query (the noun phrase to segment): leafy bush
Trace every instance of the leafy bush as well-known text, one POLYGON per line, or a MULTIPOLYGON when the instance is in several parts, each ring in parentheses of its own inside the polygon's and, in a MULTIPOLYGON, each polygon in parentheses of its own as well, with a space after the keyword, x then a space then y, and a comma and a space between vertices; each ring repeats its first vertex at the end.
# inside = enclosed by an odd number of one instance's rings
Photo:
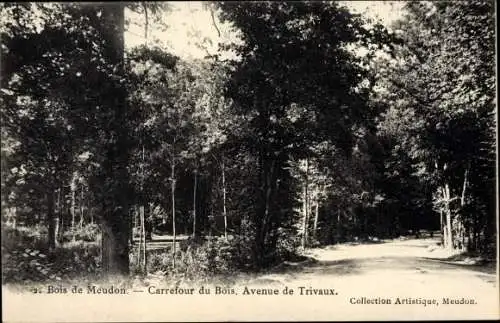
POLYGON ((276 250, 275 261, 280 262, 286 260, 293 260, 298 257, 297 253, 297 249, 300 244, 301 237, 295 234, 290 233, 288 230, 281 229, 283 230, 279 230, 279 237, 277 241, 276 250))
POLYGON ((2 283, 24 283, 65 280, 69 279, 83 277, 82 273, 93 276, 98 275, 100 264, 100 255, 99 246, 95 243, 86 243, 81 241, 73 243, 68 243, 53 250, 47 250, 46 237, 41 237, 37 234, 33 234, 36 230, 31 231, 30 228, 20 228, 16 229, 2 227, 2 283))
POLYGON ((31 228, 25 227, 18 227, 16 228, 5 225, 2 225, 2 251, 20 250, 24 246, 36 249, 45 250, 47 246, 46 245, 46 228, 39 226, 35 226, 31 228))
POLYGON ((63 233, 63 241, 71 241, 73 240, 91 242, 100 240, 100 227, 96 224, 88 224, 82 227, 78 226, 72 229, 68 230, 63 233))
POLYGON ((9 252, 5 250, 1 250, 3 254, 2 259, 2 276, 3 283, 10 282, 44 281, 51 278, 60 280, 61 278, 55 275, 51 269, 50 263, 47 260, 47 255, 38 250, 27 248, 23 250, 12 250, 9 252))
MULTIPOLYGON (((148 252, 147 261, 148 272, 153 273, 162 273, 167 276, 181 277, 187 280, 207 280, 219 275, 226 275, 238 269, 240 263, 237 250, 238 244, 236 239, 230 237, 227 242, 224 238, 213 238, 209 240, 196 240, 190 239, 181 243, 176 251, 176 265, 174 270, 172 263, 172 251, 170 247, 162 250, 153 250, 148 252)), ((140 271, 137 261, 136 251, 131 254, 131 271, 136 273, 140 271)))
POLYGON ((94 245, 81 246, 70 248, 60 248, 48 253, 43 253, 39 250, 27 248, 23 250, 14 250, 10 252, 4 252, 2 269, 3 277, 3 283, 8 282, 29 282, 34 281, 41 282, 45 281, 64 280, 81 277, 85 273, 92 275, 97 275, 100 264, 99 249, 94 245))

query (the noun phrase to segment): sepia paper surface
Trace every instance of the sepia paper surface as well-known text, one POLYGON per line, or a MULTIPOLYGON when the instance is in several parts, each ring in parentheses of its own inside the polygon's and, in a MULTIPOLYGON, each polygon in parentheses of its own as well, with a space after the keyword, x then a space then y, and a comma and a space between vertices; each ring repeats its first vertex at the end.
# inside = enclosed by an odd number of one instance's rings
MULTIPOLYGON (((309 284, 318 288, 336 288, 338 296, 294 296, 284 295, 262 296, 239 296, 205 295, 182 296, 150 295, 143 293, 133 293, 115 296, 89 295, 41 295, 9 293, 4 289, 3 299, 4 317, 5 322, 22 321, 64 322, 77 321, 221 321, 318 320, 337 321, 350 320, 453 320, 497 319, 499 314, 499 301, 497 288, 491 288, 488 293, 483 290, 481 294, 474 292, 475 288, 471 286, 470 292, 456 293, 452 284, 442 292, 427 287, 418 289, 417 285, 408 277, 407 287, 416 287, 410 292, 393 293, 393 286, 384 283, 368 285, 356 283, 356 279, 348 279, 341 277, 327 282, 320 279, 314 280, 309 284), (440 303, 443 297, 472 300, 478 304, 468 305, 395 305, 351 304, 350 299, 355 297, 358 301, 363 298, 374 299, 380 298, 391 299, 394 303, 396 297, 435 299, 440 303)), ((240 292, 245 286, 235 286, 240 292)), ((295 285, 291 284, 287 286, 293 289, 295 285)), ((280 294, 284 287, 278 287, 280 294)), ((402 285, 398 289, 407 290, 402 285)))
MULTIPOLYGON (((21 292, 14 286, 2 285, 3 321, 10 322, 176 321, 310 321, 405 320, 471 320, 500 318, 500 294, 498 286, 498 258, 495 272, 472 269, 465 264, 459 265, 445 262, 446 256, 436 246, 436 237, 426 236, 420 239, 406 238, 370 244, 350 244, 313 249, 306 252, 314 261, 302 264, 288 264, 283 271, 279 269, 257 274, 242 274, 241 278, 235 277, 233 284, 201 283, 176 286, 159 278, 125 287, 117 283, 78 283, 70 284, 54 282, 28 287, 21 292)), ((189 16, 188 11, 182 11, 169 20, 176 26, 163 37, 169 38, 174 52, 180 55, 190 54, 196 56, 206 55, 204 51, 186 44, 184 31, 181 26, 186 20, 200 29, 211 29, 209 16, 189 16)), ((346 3, 358 12, 365 10, 389 23, 399 18, 400 13, 385 2, 360 1, 346 3)), ((127 34, 129 46, 142 41, 131 34, 127 34)), ((182 10, 187 10, 190 4, 183 3, 176 5, 182 10)), ((497 202, 497 228, 498 233, 498 206, 497 202)))

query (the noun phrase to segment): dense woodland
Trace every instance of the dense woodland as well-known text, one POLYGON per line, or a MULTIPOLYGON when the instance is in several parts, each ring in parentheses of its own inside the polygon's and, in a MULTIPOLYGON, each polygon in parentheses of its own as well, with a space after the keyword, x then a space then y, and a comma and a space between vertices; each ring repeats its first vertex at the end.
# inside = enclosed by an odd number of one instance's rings
POLYGON ((71 278, 85 274, 101 276, 159 271, 167 275, 214 274, 263 269, 299 255, 306 248, 358 240, 389 239, 425 231, 441 231, 443 247, 459 251, 496 255, 495 36, 494 1, 405 2, 404 15, 389 28, 354 13, 337 2, 216 2, 204 4, 212 12, 214 27, 224 22, 239 33, 240 42, 221 44, 219 53, 200 59, 185 59, 175 56, 148 36, 153 28, 166 28, 162 20, 170 5, 160 2, 97 3, 5 3, 1 8, 2 253, 4 282, 71 278), (123 44, 129 10, 143 17, 144 43, 129 50, 123 44), (159 251, 145 247, 157 236, 169 236, 174 242, 159 251), (222 52, 231 52, 235 58, 223 59, 222 52))

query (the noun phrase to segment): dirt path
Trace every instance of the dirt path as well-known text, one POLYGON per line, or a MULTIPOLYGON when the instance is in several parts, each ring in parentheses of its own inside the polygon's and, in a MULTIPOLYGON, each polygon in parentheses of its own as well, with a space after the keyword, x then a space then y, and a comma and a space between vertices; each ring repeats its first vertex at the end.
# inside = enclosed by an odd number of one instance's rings
MULTIPOLYGON (((337 294, 335 318, 342 312, 355 319, 388 318, 398 317, 399 312, 405 319, 407 314, 420 318, 499 318, 499 303, 495 265, 482 266, 447 260, 450 255, 438 247, 435 239, 414 239, 412 240, 398 240, 381 243, 351 245, 345 244, 310 250, 307 254, 316 260, 300 264, 289 264, 276 269, 271 273, 260 276, 248 282, 250 285, 283 287, 288 286, 307 294, 307 288, 318 289, 334 289, 337 294), (398 299, 411 298, 418 302, 423 300, 436 301, 437 305, 405 304, 390 307, 374 304, 365 304, 380 298, 389 300, 394 304, 398 299), (473 304, 446 304, 447 300, 462 302, 473 304)), ((310 296, 322 302, 317 296, 310 296)), ((323 313, 329 309, 320 308, 323 313)))
POLYGON ((283 281, 298 278, 304 278, 318 276, 361 276, 377 274, 395 274, 392 279, 398 279, 404 275, 409 275, 425 284, 436 276, 443 278, 467 277, 466 283, 489 283, 491 288, 496 286, 496 273, 494 264, 482 265, 475 264, 470 258, 462 261, 452 261, 447 259, 452 255, 438 247, 435 239, 413 239, 409 240, 396 240, 367 244, 344 244, 309 250, 306 254, 314 260, 300 264, 289 263, 274 271, 285 271, 281 274, 263 275, 260 279, 283 281))
MULTIPOLYGON (((243 274, 233 278, 237 281, 233 286, 202 286, 211 289, 211 294, 199 293, 200 284, 193 286, 196 292, 192 295, 159 295, 148 292, 149 288, 140 293, 132 293, 123 296, 89 295, 62 295, 54 297, 33 295, 10 295, 3 308, 10 309, 9 321, 101 321, 110 319, 116 321, 236 321, 305 320, 349 321, 362 320, 447 320, 496 319, 500 318, 498 290, 494 268, 469 265, 447 261, 447 254, 436 246, 436 241, 431 239, 418 239, 359 245, 346 244, 310 250, 308 254, 316 260, 298 264, 290 263, 279 267, 268 273, 251 277, 243 274), (231 292, 218 294, 216 287, 231 292), (25 310, 27 304, 33 311, 31 315, 25 310), (456 301, 467 304, 451 304, 456 301)), ((166 287, 176 287, 160 279, 152 282, 153 290, 166 287)))

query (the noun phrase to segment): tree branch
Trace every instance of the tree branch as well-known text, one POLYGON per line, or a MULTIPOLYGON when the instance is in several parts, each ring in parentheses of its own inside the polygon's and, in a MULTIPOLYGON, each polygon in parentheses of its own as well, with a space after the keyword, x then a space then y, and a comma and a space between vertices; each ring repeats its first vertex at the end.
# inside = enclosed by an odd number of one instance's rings
POLYGON ((212 24, 216 30, 218 34, 219 37, 221 37, 221 33, 219 28, 218 27, 215 19, 214 12, 212 7, 209 7, 210 12, 211 14, 212 24))

